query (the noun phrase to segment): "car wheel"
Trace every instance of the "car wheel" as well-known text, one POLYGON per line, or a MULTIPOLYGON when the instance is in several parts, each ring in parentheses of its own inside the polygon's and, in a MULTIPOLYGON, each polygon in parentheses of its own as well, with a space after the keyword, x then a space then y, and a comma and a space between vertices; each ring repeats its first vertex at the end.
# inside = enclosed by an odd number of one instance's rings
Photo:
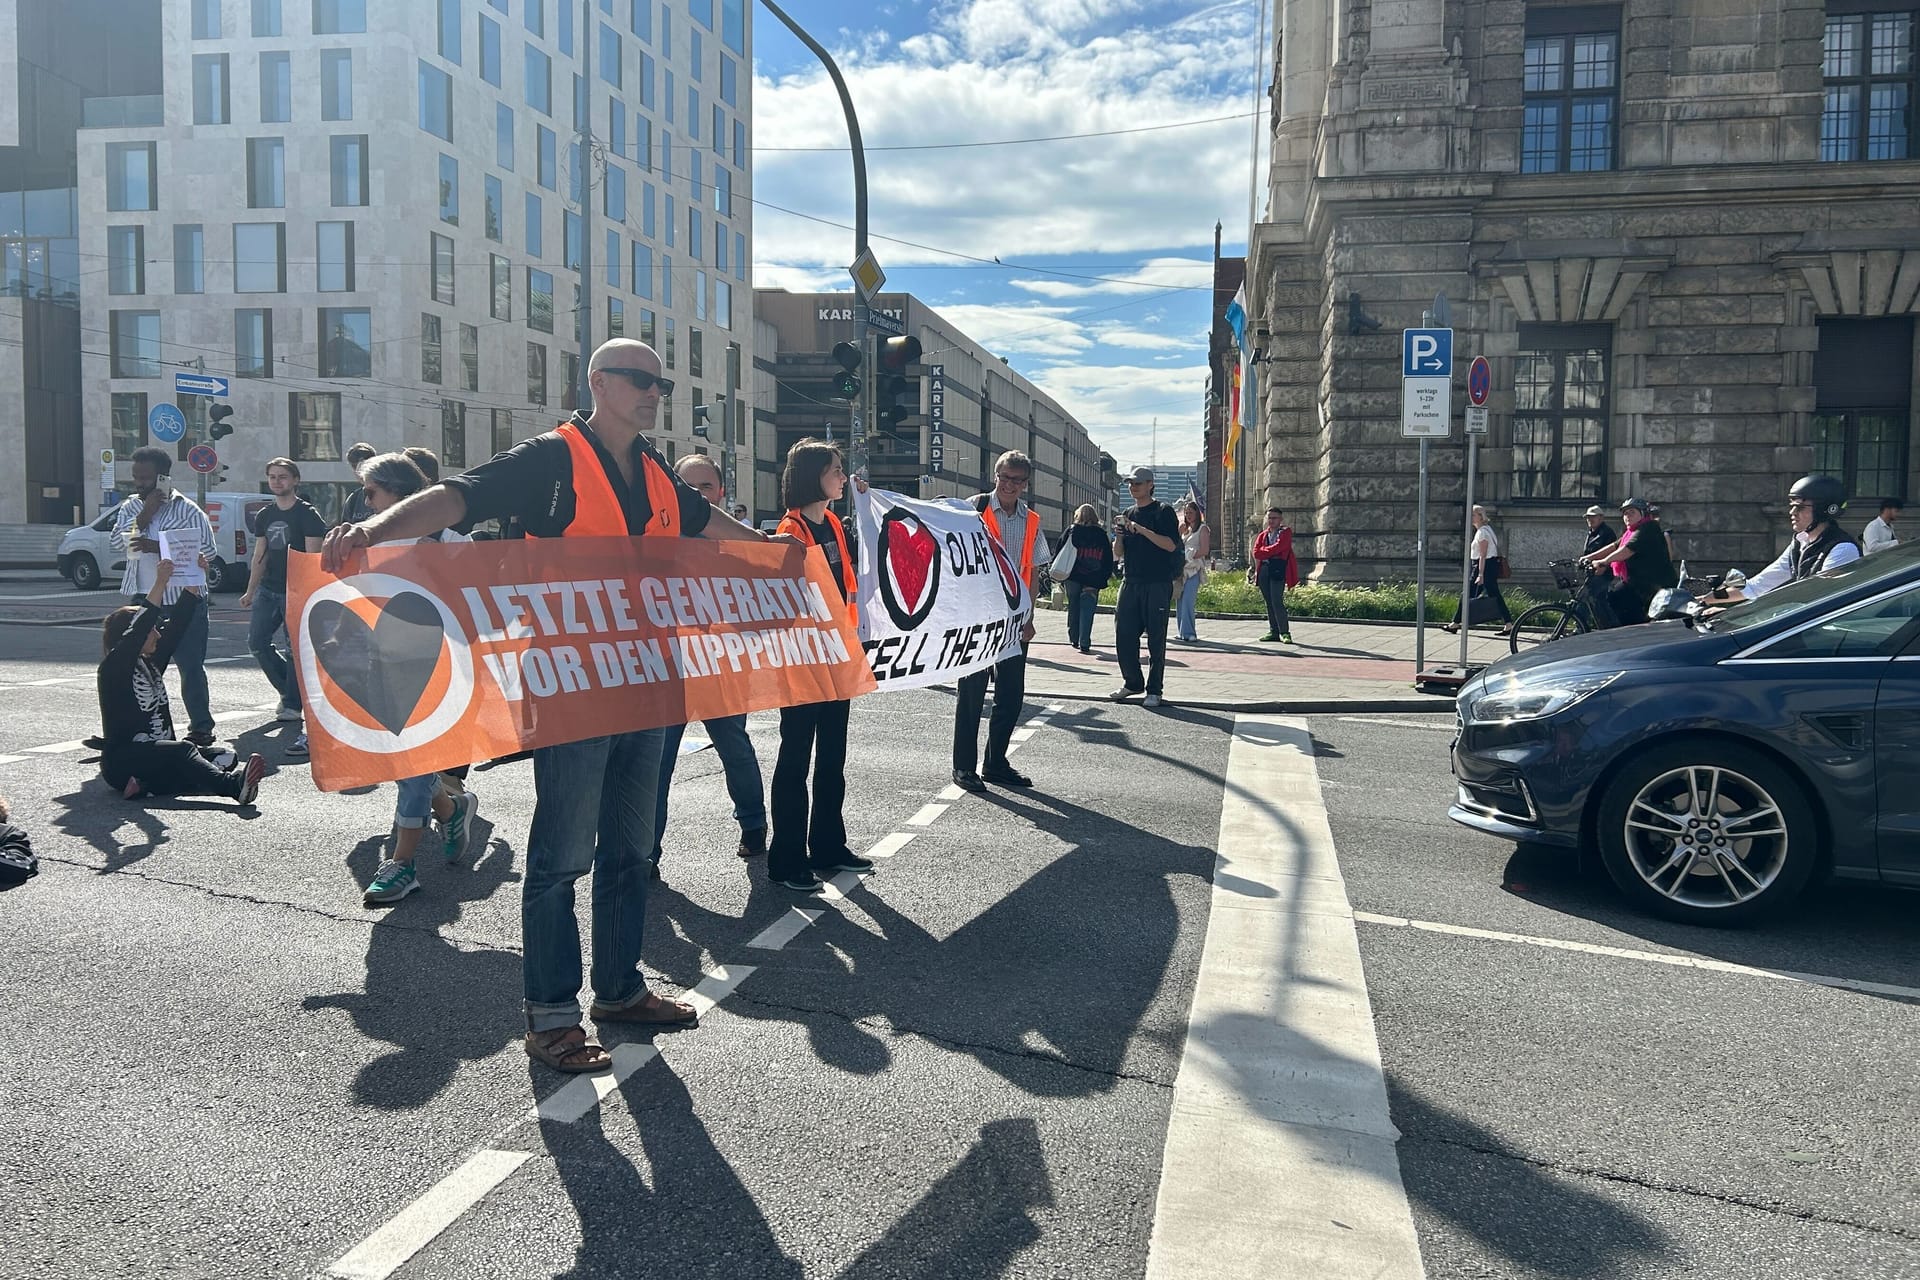
POLYGON ((1599 809, 1598 845, 1605 867, 1624 894, 1645 910, 1683 922, 1713 925, 1745 923, 1785 908, 1803 891, 1819 860, 1817 825, 1802 785, 1787 770, 1756 751, 1724 740, 1701 739, 1658 746, 1631 762, 1609 785, 1599 809))
POLYGON ((101 584, 101 573, 97 563, 90 554, 82 552, 75 555, 71 561, 70 580, 77 589, 85 591, 96 590, 101 584))
POLYGON ((217 557, 208 562, 206 570, 207 589, 209 593, 226 592, 229 588, 231 575, 225 562, 217 557))

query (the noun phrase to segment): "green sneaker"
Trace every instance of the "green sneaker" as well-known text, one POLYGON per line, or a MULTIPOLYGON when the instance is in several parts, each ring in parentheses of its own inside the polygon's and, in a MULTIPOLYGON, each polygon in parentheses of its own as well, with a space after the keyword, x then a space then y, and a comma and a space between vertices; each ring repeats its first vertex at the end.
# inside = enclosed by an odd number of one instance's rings
POLYGON ((1276 642, 1281 637, 1271 632, 1260 637, 1258 642, 1276 642))
POLYGON ((415 869, 411 862, 403 863, 389 859, 380 866, 373 880, 366 889, 364 900, 367 905, 378 905, 395 903, 420 888, 415 869))
POLYGON ((469 789, 452 798, 453 812, 442 825, 444 857, 451 863, 465 855, 470 844, 472 819, 477 811, 478 796, 469 789))
POLYGON ((1290 645, 1294 643, 1293 639, 1289 633, 1281 633, 1279 640, 1281 643, 1290 645))

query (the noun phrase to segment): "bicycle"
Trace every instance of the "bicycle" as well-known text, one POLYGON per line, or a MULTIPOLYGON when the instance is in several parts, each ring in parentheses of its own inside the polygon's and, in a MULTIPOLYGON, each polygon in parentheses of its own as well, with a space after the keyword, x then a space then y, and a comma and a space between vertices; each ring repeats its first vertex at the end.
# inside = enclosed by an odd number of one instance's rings
POLYGON ((1591 585, 1589 575, 1579 567, 1577 560, 1568 558, 1549 561, 1556 586, 1567 593, 1566 600, 1540 604, 1526 610, 1516 618, 1509 632, 1510 651, 1514 653, 1573 634, 1582 634, 1598 628, 1598 618, 1588 596, 1591 585))

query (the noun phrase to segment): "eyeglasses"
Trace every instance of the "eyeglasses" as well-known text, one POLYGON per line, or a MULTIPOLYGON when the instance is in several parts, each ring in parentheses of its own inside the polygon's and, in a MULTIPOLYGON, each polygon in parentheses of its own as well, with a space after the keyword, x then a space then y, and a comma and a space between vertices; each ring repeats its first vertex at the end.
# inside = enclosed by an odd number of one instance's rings
POLYGON ((996 480, 1002 482, 1009 482, 1024 485, 1028 483, 1031 475, 1024 473, 1018 473, 996 472, 996 480))
POLYGON ((643 391, 657 386, 663 398, 671 395, 674 387, 673 381, 645 369, 622 367, 602 367, 598 372, 619 375, 627 378, 638 389, 643 391))

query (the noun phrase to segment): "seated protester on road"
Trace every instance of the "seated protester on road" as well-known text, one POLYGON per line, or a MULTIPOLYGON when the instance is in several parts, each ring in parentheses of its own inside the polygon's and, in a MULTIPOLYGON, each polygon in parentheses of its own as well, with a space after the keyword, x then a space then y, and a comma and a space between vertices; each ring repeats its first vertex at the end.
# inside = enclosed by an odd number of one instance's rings
MULTIPOLYGON (((874 862, 854 854, 848 846, 843 812, 846 788, 845 769, 850 700, 841 699, 781 708, 779 752, 770 787, 771 839, 768 849, 768 876, 776 886, 814 896, 822 892, 822 879, 844 871, 870 871, 874 862), (807 781, 811 765, 811 806, 807 781)), ((838 448, 823 441, 804 438, 789 451, 782 480, 782 499, 787 509, 778 531, 821 550, 844 602, 857 620, 855 567, 843 527, 828 505, 841 499, 848 480, 838 448)))
POLYGON ((38 864, 32 850, 31 839, 24 829, 11 823, 9 804, 4 796, 0 796, 0 886, 8 886, 20 883, 38 873, 38 864))
POLYGON ((1744 589, 1733 598, 1755 599, 1787 583, 1809 578, 1823 570, 1861 559, 1859 543, 1839 526, 1837 518, 1847 502, 1843 482, 1828 475, 1807 475, 1795 483, 1789 491, 1789 521, 1794 535, 1786 550, 1763 571, 1748 577, 1744 589))
MULTIPOLYGON (((442 785, 442 775, 435 773, 399 780, 395 814, 395 835, 392 856, 380 865, 364 894, 365 905, 396 903, 419 888, 414 858, 431 818, 441 823, 443 854, 450 863, 465 854, 478 795, 442 785)), ((412 458, 411 451, 376 456, 359 467, 364 497, 372 514, 383 512, 428 486, 429 480, 412 458)), ((444 530, 419 540, 461 542, 469 540, 455 531, 444 530)), ((402 539, 384 545, 405 545, 402 539)))
POLYGON ((1664 529, 1648 515, 1648 504, 1640 498, 1628 498, 1620 508, 1627 530, 1611 552, 1581 561, 1590 568, 1611 564, 1615 578, 1606 595, 1607 607, 1616 625, 1631 625, 1645 622, 1652 597, 1659 590, 1677 585, 1678 577, 1669 553, 1664 529))
POLYGON ((160 560, 155 571, 155 583, 141 603, 117 609, 103 623, 103 659, 97 672, 97 689, 103 724, 102 735, 87 742, 99 750, 102 775, 129 800, 141 796, 221 796, 252 805, 265 772, 264 757, 255 753, 242 765, 230 750, 216 752, 177 739, 163 673, 204 603, 200 588, 186 588, 163 613, 161 603, 175 568, 171 560, 160 560))

